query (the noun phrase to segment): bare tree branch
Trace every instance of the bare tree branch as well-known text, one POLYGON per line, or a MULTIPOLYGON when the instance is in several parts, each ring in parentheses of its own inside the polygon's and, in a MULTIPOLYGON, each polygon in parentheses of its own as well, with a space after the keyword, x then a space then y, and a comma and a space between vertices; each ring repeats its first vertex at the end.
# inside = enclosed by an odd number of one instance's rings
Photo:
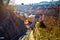
POLYGON ((10 0, 7 0, 7 6, 9 4, 10 0))
POLYGON ((0 5, 3 5, 3 0, 0 0, 0 5))

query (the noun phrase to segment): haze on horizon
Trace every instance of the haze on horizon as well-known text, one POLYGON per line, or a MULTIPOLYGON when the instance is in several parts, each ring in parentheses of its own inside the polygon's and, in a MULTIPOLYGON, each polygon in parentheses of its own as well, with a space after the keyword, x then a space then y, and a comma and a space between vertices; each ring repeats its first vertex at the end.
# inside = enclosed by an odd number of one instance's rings
POLYGON ((24 3, 25 4, 29 4, 36 3, 44 1, 48 1, 48 2, 52 0, 15 0, 15 4, 20 5, 18 4, 24 3))

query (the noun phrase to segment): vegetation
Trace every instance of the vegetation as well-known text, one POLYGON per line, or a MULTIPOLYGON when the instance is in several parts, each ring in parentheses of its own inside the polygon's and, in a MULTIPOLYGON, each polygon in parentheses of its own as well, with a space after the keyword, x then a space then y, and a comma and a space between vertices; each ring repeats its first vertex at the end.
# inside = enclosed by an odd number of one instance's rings
MULTIPOLYGON (((47 17, 46 20, 45 19, 43 23, 46 25, 46 28, 41 28, 43 27, 39 26, 41 24, 38 20, 35 24, 33 30, 32 30, 31 30, 27 32, 29 34, 27 34, 21 39, 24 40, 29 40, 27 39, 36 40, 60 40, 60 24, 58 23, 60 23, 59 19, 60 21, 60 16, 58 17, 57 24, 55 22, 55 18, 54 20, 53 16, 49 16, 51 17, 47 17), (33 31, 32 35, 31 33, 32 31, 33 31), (47 22, 47 20, 48 20, 48 21, 47 22), (33 37, 32 38, 32 36, 33 36, 33 37), (24 39, 24 37, 25 37, 25 38, 24 39), (30 33, 29 33, 29 32, 30 32, 30 33)), ((19 40, 21 40, 20 38, 19 40)))
POLYGON ((57 23, 55 25, 55 21, 53 17, 49 17, 51 18, 44 20, 44 24, 46 25, 46 28, 42 28, 37 25, 41 25, 40 24, 39 22, 35 24, 34 31, 33 29, 34 33, 35 40, 60 40, 60 20, 59 22, 60 18, 58 17, 57 23))
MULTIPOLYGON (((11 0, 8 0, 7 5, 5 6, 1 5, 2 4, 3 4, 2 0, 0 0, 0 4, 1 3, 0 6, 0 27, 4 28, 2 29, 0 29, 1 35, 2 33, 6 35, 3 35, 8 38, 11 38, 17 35, 22 32, 26 31, 27 29, 25 26, 23 21, 19 18, 18 18, 17 14, 12 11, 14 11, 13 7, 9 6, 7 6, 9 2, 11 0)), ((57 20, 52 16, 47 16, 43 22, 46 26, 46 28, 43 28, 39 26, 41 23, 37 21, 34 26, 33 30, 31 30, 34 32, 30 33, 32 34, 31 37, 33 35, 35 40, 60 40, 60 13, 59 16, 58 15, 57 20)), ((30 34, 26 34, 29 35, 30 35, 30 34)), ((27 36, 29 37, 31 36, 27 36)), ((31 31, 30 31, 30 32, 31 32, 31 31)))
POLYGON ((23 21, 18 17, 17 18, 17 14, 13 12, 15 10, 13 8, 9 6, 5 6, 0 4, 0 38, 2 35, 5 39, 3 40, 14 40, 15 37, 21 33, 26 31, 27 29, 25 26, 23 21))

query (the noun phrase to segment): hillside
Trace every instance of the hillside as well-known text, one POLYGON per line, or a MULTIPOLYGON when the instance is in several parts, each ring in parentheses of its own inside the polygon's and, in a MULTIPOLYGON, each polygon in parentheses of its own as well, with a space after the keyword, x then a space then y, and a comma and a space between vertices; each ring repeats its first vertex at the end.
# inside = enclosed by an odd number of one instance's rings
POLYGON ((6 9, 8 8, 0 5, 0 36, 1 36, 5 37, 6 40, 10 40, 15 38, 15 37, 21 33, 26 31, 27 29, 24 24, 24 23, 21 19, 17 17, 17 14, 12 11, 8 9, 6 9))

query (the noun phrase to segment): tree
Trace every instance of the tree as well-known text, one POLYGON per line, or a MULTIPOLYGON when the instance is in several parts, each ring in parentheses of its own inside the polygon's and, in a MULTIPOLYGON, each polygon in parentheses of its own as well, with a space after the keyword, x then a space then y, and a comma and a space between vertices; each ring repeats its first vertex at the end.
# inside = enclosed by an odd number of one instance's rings
POLYGON ((7 0, 6 6, 7 5, 8 5, 10 0, 7 0))
POLYGON ((0 4, 3 4, 3 2, 4 1, 0 0, 0 4))
POLYGON ((4 3, 5 2, 6 2, 5 5, 8 5, 10 0, 0 0, 0 4, 3 5, 4 3))

